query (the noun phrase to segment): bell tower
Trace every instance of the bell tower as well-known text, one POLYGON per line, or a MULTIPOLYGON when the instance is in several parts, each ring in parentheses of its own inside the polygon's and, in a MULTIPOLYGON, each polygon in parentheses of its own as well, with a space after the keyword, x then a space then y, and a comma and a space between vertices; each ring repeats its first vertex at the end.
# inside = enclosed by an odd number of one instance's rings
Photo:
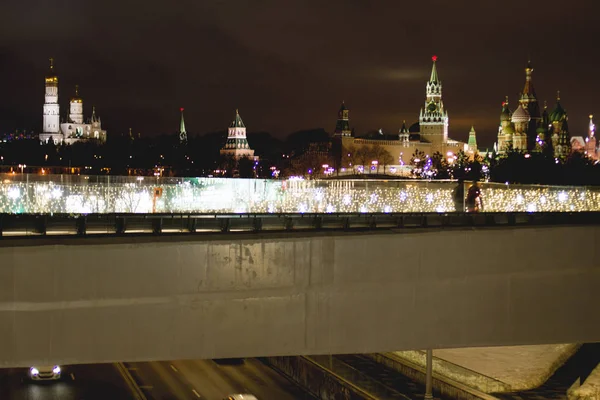
POLYGON ((444 107, 442 99, 442 83, 438 76, 436 65, 437 61, 437 56, 433 55, 432 60, 433 64, 430 79, 426 85, 426 94, 425 107, 421 109, 419 119, 421 138, 433 144, 438 145, 447 143, 448 137, 448 115, 444 107))
POLYGON ((79 94, 79 85, 75 85, 75 95, 71 98, 70 102, 70 106, 69 121, 78 124, 83 124, 83 101, 79 94))
POLYGON ((43 132, 49 134, 58 134, 60 129, 59 119, 58 88, 58 77, 55 71, 53 58, 50 58, 50 68, 45 78, 45 102, 43 108, 43 132))

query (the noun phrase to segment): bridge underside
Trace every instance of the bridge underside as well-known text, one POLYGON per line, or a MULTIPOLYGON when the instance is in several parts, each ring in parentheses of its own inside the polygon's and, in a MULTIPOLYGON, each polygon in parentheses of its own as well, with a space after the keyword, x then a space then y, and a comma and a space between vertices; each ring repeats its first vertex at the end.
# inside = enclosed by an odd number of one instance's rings
POLYGON ((0 250, 0 368, 59 363, 66 364, 128 361, 314 354, 361 353, 413 349, 600 341, 600 323, 596 308, 600 303, 599 226, 561 226, 549 227, 420 230, 401 232, 306 234, 226 234, 194 237, 42 239, 38 240, 2 240, 0 250))

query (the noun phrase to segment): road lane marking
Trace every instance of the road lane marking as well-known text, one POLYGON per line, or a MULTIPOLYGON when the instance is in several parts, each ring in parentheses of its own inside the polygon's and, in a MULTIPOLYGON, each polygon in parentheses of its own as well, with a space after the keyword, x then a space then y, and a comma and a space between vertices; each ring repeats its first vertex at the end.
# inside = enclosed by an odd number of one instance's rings
POLYGON ((73 381, 75 380, 74 374, 72 372, 70 375, 73 381))
POLYGON ((173 371, 178 372, 177 368, 175 367, 171 364, 170 365, 171 369, 173 369, 173 371))
POLYGON ((200 394, 194 389, 192 389, 192 392, 195 394, 197 398, 201 398, 200 394))

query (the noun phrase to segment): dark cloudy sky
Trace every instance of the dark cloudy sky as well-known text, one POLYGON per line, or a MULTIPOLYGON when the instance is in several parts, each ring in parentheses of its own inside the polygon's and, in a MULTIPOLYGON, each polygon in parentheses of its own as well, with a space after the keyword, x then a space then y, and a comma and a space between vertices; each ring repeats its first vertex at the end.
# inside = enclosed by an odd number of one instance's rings
POLYGON ((561 89, 562 104, 568 111, 572 136, 585 134, 589 113, 600 114, 598 67, 600 61, 597 26, 600 4, 592 0, 550 1, 431 0, 427 1, 327 0, 188 0, 171 1, 5 0, 0 5, 0 133, 16 128, 40 129, 43 98, 43 79, 50 55, 54 57, 60 77, 61 112, 65 116, 74 84, 80 84, 86 116, 94 104, 109 134, 125 132, 129 127, 148 135, 177 130, 179 107, 185 107, 188 131, 197 134, 226 128, 237 106, 250 131, 267 130, 281 137, 293 131, 313 127, 333 129, 340 101, 344 100, 351 111, 351 124, 360 133, 373 128, 396 132, 404 120, 415 122, 424 100, 424 85, 431 70, 430 55, 438 54, 438 70, 444 86, 444 102, 450 117, 450 136, 465 141, 471 123, 475 124, 480 143, 487 146, 495 140, 501 100, 509 94, 513 110, 524 81, 524 67, 529 56, 535 68, 534 81, 539 100, 547 99, 553 108, 556 89, 561 89))

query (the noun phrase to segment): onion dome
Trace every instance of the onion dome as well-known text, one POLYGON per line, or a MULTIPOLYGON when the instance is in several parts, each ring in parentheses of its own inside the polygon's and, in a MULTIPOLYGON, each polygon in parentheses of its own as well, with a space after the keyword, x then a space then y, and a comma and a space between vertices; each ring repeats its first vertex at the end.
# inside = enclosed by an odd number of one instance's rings
POLYGON ((511 120, 514 124, 515 123, 529 122, 530 118, 530 116, 527 110, 520 104, 513 114, 511 120))
POLYGON ((511 135, 515 133, 515 130, 512 124, 508 124, 504 129, 503 127, 503 133, 505 134, 509 134, 511 135))
POLYGON ((501 123, 503 121, 510 121, 511 119, 511 112, 508 105, 508 96, 506 96, 506 98, 504 102, 502 104, 502 109, 500 119, 501 123))
POLYGON ((73 103, 82 103, 82 99, 79 96, 79 86, 77 85, 75 85, 75 93, 74 97, 71 98, 70 102, 73 103))
POLYGON ((566 110, 564 110, 560 103, 560 92, 557 92, 557 101, 556 105, 554 109, 550 114, 549 119, 550 117, 550 122, 557 122, 562 120, 566 115, 566 110))

